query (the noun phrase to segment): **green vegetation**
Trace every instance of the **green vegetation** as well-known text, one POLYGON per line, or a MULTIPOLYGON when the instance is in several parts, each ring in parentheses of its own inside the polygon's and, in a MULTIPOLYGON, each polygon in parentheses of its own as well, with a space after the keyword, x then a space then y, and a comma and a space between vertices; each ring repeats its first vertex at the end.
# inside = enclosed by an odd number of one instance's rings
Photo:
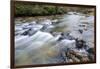
POLYGON ((15 7, 15 16, 38 16, 51 15, 62 14, 67 13, 67 11, 66 7, 62 7, 50 5, 45 5, 31 4, 32 5, 28 4, 16 4, 15 7))
POLYGON ((45 4, 46 5, 40 4, 30 4, 20 3, 16 3, 15 6, 15 16, 42 16, 55 15, 64 14, 70 11, 80 12, 84 14, 88 14, 94 11, 92 8, 76 7, 62 6, 49 5, 45 4))

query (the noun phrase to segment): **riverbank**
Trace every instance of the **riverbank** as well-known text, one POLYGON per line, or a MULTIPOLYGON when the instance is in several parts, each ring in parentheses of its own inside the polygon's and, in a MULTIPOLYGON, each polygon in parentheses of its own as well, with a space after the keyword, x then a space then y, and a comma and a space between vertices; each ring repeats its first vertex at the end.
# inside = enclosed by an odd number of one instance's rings
POLYGON ((15 23, 22 23, 35 21, 39 21, 47 19, 53 20, 58 19, 59 19, 65 14, 61 15, 56 15, 44 16, 33 16, 35 17, 29 16, 17 17, 15 17, 15 23))

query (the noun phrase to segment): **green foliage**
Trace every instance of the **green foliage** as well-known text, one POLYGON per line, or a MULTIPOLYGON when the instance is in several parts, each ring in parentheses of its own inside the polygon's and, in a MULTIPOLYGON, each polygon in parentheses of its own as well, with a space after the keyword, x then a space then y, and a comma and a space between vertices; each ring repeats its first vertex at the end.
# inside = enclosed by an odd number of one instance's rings
POLYGON ((56 6, 50 5, 45 5, 31 4, 20 4, 16 3, 15 6, 15 15, 18 16, 35 16, 46 15, 50 15, 63 14, 67 12, 65 8, 63 7, 56 6))
POLYGON ((80 12, 86 14, 91 13, 89 12, 93 11, 92 7, 90 10, 90 8, 76 7, 60 6, 50 5, 44 5, 40 4, 42 5, 38 4, 28 4, 20 3, 16 3, 15 6, 15 16, 40 16, 51 15, 64 14, 70 11, 80 12))
POLYGON ((31 15, 32 13, 32 9, 30 8, 33 8, 29 5, 16 5, 15 11, 15 15, 31 15))

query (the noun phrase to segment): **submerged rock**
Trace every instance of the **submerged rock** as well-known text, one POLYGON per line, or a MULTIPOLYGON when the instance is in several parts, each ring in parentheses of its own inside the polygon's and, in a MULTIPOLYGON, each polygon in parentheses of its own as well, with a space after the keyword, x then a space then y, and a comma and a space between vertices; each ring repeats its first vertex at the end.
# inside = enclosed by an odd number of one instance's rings
POLYGON ((84 40, 80 40, 76 39, 76 48, 80 48, 79 49, 84 47, 85 45, 85 41, 84 40))

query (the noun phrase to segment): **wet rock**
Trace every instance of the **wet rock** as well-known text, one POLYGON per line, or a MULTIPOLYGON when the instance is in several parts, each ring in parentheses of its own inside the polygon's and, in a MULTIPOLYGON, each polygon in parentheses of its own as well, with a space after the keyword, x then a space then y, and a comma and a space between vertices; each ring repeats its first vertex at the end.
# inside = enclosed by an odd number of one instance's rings
POLYGON ((30 28, 29 29, 25 31, 20 35, 25 35, 23 36, 27 35, 31 36, 32 35, 36 32, 34 29, 30 28))
POLYGON ((76 39, 76 48, 80 49, 84 47, 85 43, 85 41, 84 40, 80 40, 76 39))
POLYGON ((87 56, 83 56, 81 59, 81 62, 89 62, 90 60, 87 56))
POLYGON ((72 58, 73 62, 80 62, 80 58, 79 60, 75 55, 71 55, 71 60, 72 58))
POLYGON ((43 25, 42 29, 40 30, 46 32, 51 32, 53 30, 54 26, 52 25, 43 25))
POLYGON ((89 53, 92 54, 96 53, 95 52, 94 48, 90 48, 86 51, 89 53))
POLYGON ((72 58, 73 62, 86 62, 90 61, 90 58, 87 56, 89 55, 87 51, 83 49, 84 50, 80 50, 73 48, 75 49, 70 49, 65 52, 66 54, 66 55, 68 62, 70 58, 71 60, 72 58))
POLYGON ((82 35, 83 31, 83 30, 80 29, 78 30, 82 35))
POLYGON ((91 62, 95 60, 95 55, 93 54, 89 54, 88 57, 90 61, 91 62))
POLYGON ((30 36, 34 35, 37 31, 33 29, 30 29, 28 33, 29 37, 30 36))
POLYGON ((30 34, 28 33, 29 31, 28 30, 24 32, 20 35, 25 35, 23 36, 30 34))
POLYGON ((74 40, 76 39, 74 37, 69 34, 71 33, 61 33, 61 36, 58 41, 59 41, 63 39, 74 40))
POLYGON ((71 59, 69 59, 67 63, 73 63, 75 62, 71 59))

